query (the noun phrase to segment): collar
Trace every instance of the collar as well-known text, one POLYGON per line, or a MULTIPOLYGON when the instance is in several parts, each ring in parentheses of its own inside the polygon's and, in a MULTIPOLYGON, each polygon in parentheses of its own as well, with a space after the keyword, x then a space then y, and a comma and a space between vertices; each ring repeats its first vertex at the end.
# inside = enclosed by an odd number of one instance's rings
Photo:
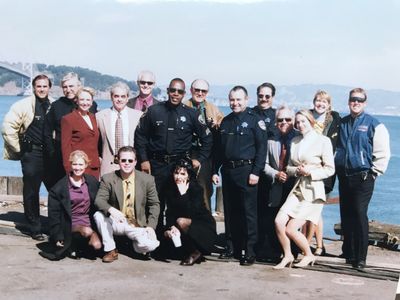
POLYGON ((143 97, 139 94, 139 96, 137 96, 137 100, 141 102, 146 102, 144 101, 149 102, 151 100, 153 100, 152 94, 147 95, 149 96, 143 97))

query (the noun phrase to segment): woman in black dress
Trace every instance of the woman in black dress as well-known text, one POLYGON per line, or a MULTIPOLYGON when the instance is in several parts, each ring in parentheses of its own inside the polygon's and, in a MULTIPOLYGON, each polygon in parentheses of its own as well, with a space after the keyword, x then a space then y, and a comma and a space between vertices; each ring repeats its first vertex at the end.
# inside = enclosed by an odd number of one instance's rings
POLYGON ((184 255, 181 264, 187 266, 204 261, 203 254, 211 252, 214 248, 214 243, 217 237, 216 230, 216 223, 210 212, 206 208, 203 199, 203 189, 196 181, 191 162, 186 160, 179 160, 175 167, 173 174, 173 182, 165 191, 166 201, 167 205, 166 218, 168 228, 164 234, 167 239, 171 239, 173 235, 180 234, 181 238, 184 255))

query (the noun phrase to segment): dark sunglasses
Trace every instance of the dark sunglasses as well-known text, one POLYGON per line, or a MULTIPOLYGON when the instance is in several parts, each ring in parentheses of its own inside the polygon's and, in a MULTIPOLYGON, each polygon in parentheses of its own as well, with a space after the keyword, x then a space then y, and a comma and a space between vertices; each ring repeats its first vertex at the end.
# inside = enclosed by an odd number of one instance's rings
POLYGON ((132 159, 120 159, 120 162, 124 163, 129 162, 127 163, 132 163, 135 161, 132 159))
POLYGON ((185 90, 173 88, 168 88, 168 90, 167 88, 168 92, 172 94, 172 93, 176 93, 176 92, 181 95, 184 95, 185 94, 185 90))
POLYGON ((288 123, 292 122, 292 118, 277 118, 277 122, 281 122, 280 123, 284 121, 286 121, 288 123))
POLYGON ((154 84, 154 82, 148 81, 139 81, 139 84, 142 85, 146 85, 146 84, 150 86, 154 84))
POLYGON ((201 89, 195 88, 194 87, 194 91, 198 93, 200 93, 200 92, 204 94, 208 92, 208 90, 201 89))
POLYGON ((365 98, 357 97, 350 97, 349 101, 352 102, 356 102, 363 103, 367 100, 365 98))
POLYGON ((266 98, 268 100, 273 97, 270 95, 268 95, 258 94, 258 98, 261 99, 266 98))

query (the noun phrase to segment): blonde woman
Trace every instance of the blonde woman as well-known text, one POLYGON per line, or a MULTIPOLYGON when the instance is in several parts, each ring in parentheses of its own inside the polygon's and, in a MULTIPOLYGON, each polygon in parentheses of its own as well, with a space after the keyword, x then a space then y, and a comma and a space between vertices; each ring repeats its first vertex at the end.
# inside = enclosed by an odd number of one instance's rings
POLYGON ((315 120, 310 111, 306 110, 300 110, 295 117, 295 128, 299 131, 300 135, 292 139, 289 163, 287 167, 287 175, 297 177, 295 184, 287 199, 279 211, 275 220, 275 224, 278 238, 283 249, 284 255, 282 261, 273 269, 282 269, 288 265, 292 265, 294 258, 291 252, 290 241, 292 239, 302 251, 304 255, 303 259, 294 266, 299 267, 305 267, 310 264, 314 264, 315 258, 311 251, 308 241, 304 235, 299 229, 308 221, 318 224, 322 209, 326 198, 323 180, 334 174, 334 161, 331 142, 327 137, 319 134, 314 130, 315 120))
POLYGON ((66 115, 61 119, 61 142, 63 162, 64 167, 67 174, 71 171, 70 167, 69 158, 70 154, 75 150, 82 150, 88 155, 90 162, 86 169, 86 173, 92 175, 98 179, 100 175, 100 162, 98 149, 99 133, 96 120, 95 115, 89 111, 93 104, 93 98, 95 94, 94 88, 84 87, 78 91, 76 103, 77 105, 77 109, 66 115))
POLYGON ((80 150, 76 150, 71 153, 69 159, 71 172, 63 178, 50 190, 48 198, 48 204, 49 208, 48 212, 50 228, 50 240, 55 247, 53 253, 39 253, 43 256, 52 260, 58 260, 70 254, 77 259, 76 249, 73 249, 72 234, 75 233, 87 239, 90 246, 97 250, 101 248, 102 244, 97 233, 93 229, 94 222, 93 215, 95 211, 94 202, 98 189, 99 183, 97 179, 90 175, 84 174, 90 162, 86 153, 80 150))
MULTIPOLYGON (((314 127, 317 132, 326 136, 331 140, 333 152, 335 152, 339 129, 341 121, 340 114, 332 110, 332 103, 331 96, 326 91, 318 90, 315 95, 313 101, 313 108, 311 111, 316 121, 314 127)), ((317 225, 315 225, 311 222, 307 222, 306 228, 307 239, 310 243, 315 234, 316 247, 314 255, 319 256, 325 254, 325 248, 323 244, 323 221, 322 215, 317 225)), ((335 174, 324 180, 325 193, 327 198, 329 198, 329 194, 333 189, 336 177, 335 174)))

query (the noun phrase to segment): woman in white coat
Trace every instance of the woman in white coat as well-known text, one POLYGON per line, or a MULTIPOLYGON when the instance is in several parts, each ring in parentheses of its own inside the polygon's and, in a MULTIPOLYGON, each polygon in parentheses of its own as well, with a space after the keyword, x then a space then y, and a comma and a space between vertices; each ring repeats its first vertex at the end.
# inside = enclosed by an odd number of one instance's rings
POLYGON ((302 250, 304 257, 295 267, 304 267, 315 262, 315 258, 311 251, 309 244, 305 236, 298 230, 308 221, 318 225, 323 205, 326 200, 323 180, 334 174, 334 160, 333 156, 332 145, 329 138, 317 133, 314 129, 315 121, 311 113, 307 110, 301 110, 296 113, 295 122, 295 128, 302 134, 292 139, 290 158, 287 170, 287 175, 297 177, 296 182, 286 201, 279 211, 275 220, 275 224, 278 238, 283 249, 284 255, 282 261, 273 269, 281 269, 288 265, 291 266, 294 258, 291 252, 290 240, 294 241, 298 247, 302 250))

